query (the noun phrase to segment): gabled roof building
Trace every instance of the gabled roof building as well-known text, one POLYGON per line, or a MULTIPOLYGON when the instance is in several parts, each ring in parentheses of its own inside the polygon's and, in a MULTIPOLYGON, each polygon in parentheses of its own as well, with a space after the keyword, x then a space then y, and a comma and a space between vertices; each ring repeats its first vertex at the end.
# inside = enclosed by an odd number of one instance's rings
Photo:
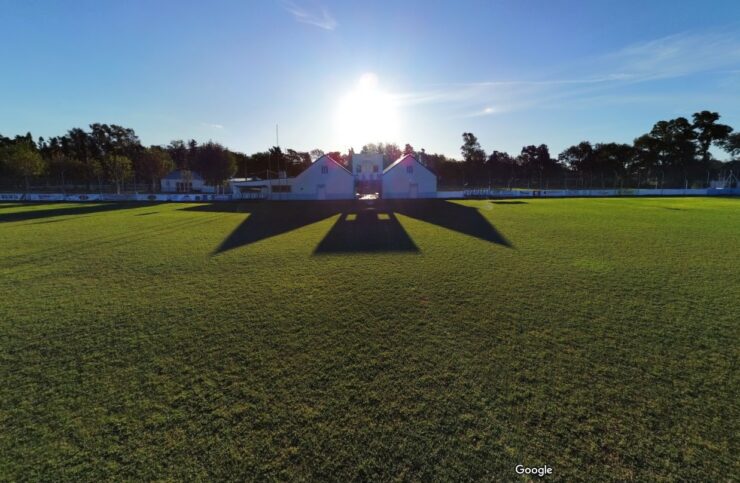
POLYGON ((177 169, 172 171, 160 180, 161 193, 216 193, 216 188, 206 184, 204 179, 197 172, 181 169, 177 169))
POLYGON ((376 194, 383 198, 437 198, 437 176, 412 155, 405 155, 383 170, 383 155, 355 154, 349 169, 328 155, 321 156, 296 177, 290 178, 283 176, 271 179, 231 180, 232 194, 234 198, 248 199, 252 198, 282 200, 327 200, 354 199, 361 194, 376 194))
POLYGON ((382 174, 382 197, 387 199, 414 198, 437 198, 437 177, 413 155, 408 154, 403 156, 387 167, 382 174))

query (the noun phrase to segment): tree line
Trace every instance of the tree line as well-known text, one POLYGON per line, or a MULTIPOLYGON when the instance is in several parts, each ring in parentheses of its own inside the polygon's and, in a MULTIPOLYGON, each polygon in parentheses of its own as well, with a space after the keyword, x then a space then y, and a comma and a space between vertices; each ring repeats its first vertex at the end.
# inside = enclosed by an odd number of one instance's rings
POLYGON ((97 123, 89 125, 89 129, 73 128, 61 136, 34 139, 31 133, 10 138, 0 134, 0 187, 8 189, 40 189, 110 190, 119 193, 123 190, 131 190, 144 185, 151 192, 157 192, 159 180, 174 169, 182 169, 184 179, 196 172, 211 186, 222 187, 230 177, 275 177, 281 175, 294 176, 298 174, 324 153, 320 150, 304 152, 276 147, 249 155, 231 150, 216 142, 199 143, 195 140, 174 140, 164 146, 143 146, 134 130, 119 125, 97 123))
MULTIPOLYGON (((611 187, 704 187, 715 177, 725 177, 731 172, 740 176, 740 133, 719 122, 720 116, 717 112, 702 111, 693 114, 691 121, 683 117, 655 123, 651 131, 635 139, 632 144, 583 142, 569 147, 553 158, 546 144, 524 146, 517 156, 496 150, 487 155, 474 133, 462 133, 461 160, 392 143, 368 143, 361 148, 360 153, 382 154, 385 167, 404 154, 413 154, 438 175, 440 187, 606 188, 611 187), (727 152, 733 160, 724 163, 714 158, 711 151, 713 146, 727 152)), ((209 185, 220 187, 231 177, 262 178, 297 175, 325 153, 348 168, 355 151, 351 148, 345 153, 337 152, 284 150, 277 146, 250 155, 233 151, 213 141, 199 144, 196 140, 174 140, 165 146, 143 146, 133 129, 111 124, 94 123, 86 130, 74 127, 61 136, 34 139, 30 133, 11 138, 0 135, 0 186, 7 189, 30 188, 97 190, 131 190, 143 185, 152 192, 157 192, 159 180, 173 169, 199 173, 209 185)))
POLYGON ((703 111, 693 114, 691 121, 683 117, 655 123, 651 131, 638 137, 630 144, 609 142, 593 144, 586 140, 564 150, 554 158, 545 144, 524 146, 516 157, 500 150, 487 155, 473 133, 464 133, 461 149, 463 165, 456 175, 467 186, 528 187, 544 189, 550 187, 579 188, 706 187, 711 179, 727 177, 731 172, 740 176, 740 133, 734 132, 732 127, 719 123, 720 116, 717 112, 703 111), (712 146, 727 152, 733 160, 724 162, 713 158, 711 150, 712 146))

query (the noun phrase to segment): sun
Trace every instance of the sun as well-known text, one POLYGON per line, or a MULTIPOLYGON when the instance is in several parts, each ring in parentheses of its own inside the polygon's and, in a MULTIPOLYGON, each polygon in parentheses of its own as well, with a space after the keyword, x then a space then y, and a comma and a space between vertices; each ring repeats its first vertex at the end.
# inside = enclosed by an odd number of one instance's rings
POLYGON ((334 117, 334 127, 337 145, 358 149, 367 143, 396 141, 398 137, 399 123, 398 111, 392 95, 379 88, 378 77, 372 73, 366 73, 361 76, 353 89, 339 100, 334 117))

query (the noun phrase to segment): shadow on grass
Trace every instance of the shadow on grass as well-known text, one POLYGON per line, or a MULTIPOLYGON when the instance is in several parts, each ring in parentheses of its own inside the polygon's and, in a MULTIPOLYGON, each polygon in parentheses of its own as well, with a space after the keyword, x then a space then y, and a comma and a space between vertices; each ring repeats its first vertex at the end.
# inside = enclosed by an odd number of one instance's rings
POLYGON ((354 213, 343 213, 325 237, 319 244, 313 253, 318 254, 364 252, 419 252, 418 248, 392 212, 380 212, 370 206, 366 207, 358 206, 354 213))
POLYGON ((350 200, 346 201, 305 201, 214 203, 182 208, 187 211, 222 212, 244 213, 250 215, 230 233, 214 251, 214 255, 298 229, 340 214, 337 221, 315 249, 314 254, 365 252, 418 252, 419 249, 397 219, 396 214, 400 214, 483 240, 507 247, 513 247, 476 208, 442 200, 376 200, 372 202, 350 200))
POLYGON ((23 211, 8 213, 0 213, 0 223, 33 220, 61 216, 69 216, 121 210, 141 207, 147 205, 151 205, 151 203, 111 203, 109 204, 96 204, 92 205, 88 204, 76 206, 23 211))
POLYGON ((185 211, 197 211, 247 213, 248 217, 224 239, 214 252, 216 254, 247 245, 272 237, 318 222, 342 212, 337 202, 295 202, 291 201, 275 202, 252 201, 239 203, 215 203, 184 208, 185 211))

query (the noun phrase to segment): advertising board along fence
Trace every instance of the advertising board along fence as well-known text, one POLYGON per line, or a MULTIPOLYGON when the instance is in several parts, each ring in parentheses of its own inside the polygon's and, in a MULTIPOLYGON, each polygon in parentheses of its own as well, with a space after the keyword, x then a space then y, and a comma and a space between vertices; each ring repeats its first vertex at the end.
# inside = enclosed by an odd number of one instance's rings
MULTIPOLYGON (((463 192, 463 198, 547 198, 570 197, 606 197, 669 196, 740 196, 740 188, 727 188, 723 189, 707 188, 700 189, 600 189, 578 190, 511 190, 489 189, 470 189, 463 192)), ((439 192, 438 197, 445 197, 446 192, 439 192)), ((449 192, 454 195, 460 192, 449 192)))
MULTIPOLYGON (((586 190, 510 190, 488 189, 472 189, 461 191, 437 191, 437 199, 537 198, 588 197, 595 197, 686 196, 740 196, 740 188, 705 188, 701 189, 608 189, 586 190)), ((22 201, 43 202, 93 202, 97 201, 114 202, 207 202, 231 201, 235 199, 231 194, 106 194, 95 193, 75 194, 52 193, 0 193, 0 202, 22 201)))
POLYGON ((0 193, 0 201, 23 201, 46 202, 86 202, 95 201, 118 202, 139 202, 143 201, 162 202, 189 202, 212 201, 229 201, 232 199, 231 195, 201 194, 103 194, 87 193, 83 194, 41 193, 0 193))

